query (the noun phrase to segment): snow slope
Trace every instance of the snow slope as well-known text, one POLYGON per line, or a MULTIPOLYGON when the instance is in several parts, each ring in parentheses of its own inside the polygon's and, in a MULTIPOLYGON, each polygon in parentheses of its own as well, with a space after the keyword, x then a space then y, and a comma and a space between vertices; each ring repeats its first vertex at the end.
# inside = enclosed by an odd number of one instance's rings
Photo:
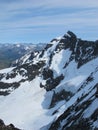
POLYGON ((46 114, 47 112, 43 107, 41 103, 43 102, 45 93, 45 89, 41 89, 39 86, 40 78, 36 77, 38 78, 35 79, 31 82, 26 82, 20 85, 19 89, 17 89, 9 95, 2 101, 0 103, 0 110, 3 110, 1 111, 0 112, 0 119, 1 117, 4 121, 5 119, 5 123, 8 124, 11 122, 17 126, 18 127, 22 129, 24 129, 29 130, 29 129, 33 130, 33 129, 37 130, 43 126, 45 124, 49 124, 47 123, 51 121, 51 117, 50 117, 46 114))

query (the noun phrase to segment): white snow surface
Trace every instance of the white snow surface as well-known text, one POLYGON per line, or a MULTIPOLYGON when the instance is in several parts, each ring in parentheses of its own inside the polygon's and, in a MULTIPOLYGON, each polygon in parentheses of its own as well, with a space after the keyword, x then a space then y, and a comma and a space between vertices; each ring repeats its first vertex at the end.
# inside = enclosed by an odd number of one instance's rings
POLYGON ((88 118, 89 117, 93 114, 93 113, 98 107, 98 99, 95 99, 91 105, 89 106, 91 107, 88 107, 88 110, 87 108, 84 114, 84 117, 88 118))
POLYGON ((0 118, 4 120, 6 124, 12 123, 19 128, 26 130, 38 130, 45 125, 49 123, 53 120, 53 117, 47 115, 47 110, 42 107, 48 104, 46 103, 48 102, 44 102, 43 106, 42 103, 44 101, 45 89, 39 87, 40 79, 38 76, 36 79, 35 79, 31 82, 26 82, 22 84, 21 85, 21 86, 9 95, 3 98, 0 98, 0 118))
POLYGON ((16 67, 12 67, 8 68, 0 70, 1 75, 3 73, 7 73, 12 71, 10 70, 12 70, 16 67))
POLYGON ((28 54, 24 55, 21 59, 20 57, 20 61, 22 61, 22 64, 27 63, 28 58, 29 60, 30 54, 28 54))
POLYGON ((54 58, 53 56, 52 62, 50 68, 51 69, 53 70, 55 74, 54 77, 56 77, 56 76, 61 74, 64 69, 63 68, 66 62, 68 62, 68 60, 71 54, 71 50, 70 52, 69 49, 68 50, 64 51, 66 50, 62 50, 58 53, 55 53, 54 58))
POLYGON ((79 88, 81 84, 82 82, 83 84, 83 81, 88 77, 81 75, 79 76, 78 76, 69 80, 65 82, 63 81, 64 82, 60 82, 62 83, 58 85, 56 89, 56 92, 61 92, 59 91, 64 90, 69 91, 73 93, 77 92, 77 91, 79 88))

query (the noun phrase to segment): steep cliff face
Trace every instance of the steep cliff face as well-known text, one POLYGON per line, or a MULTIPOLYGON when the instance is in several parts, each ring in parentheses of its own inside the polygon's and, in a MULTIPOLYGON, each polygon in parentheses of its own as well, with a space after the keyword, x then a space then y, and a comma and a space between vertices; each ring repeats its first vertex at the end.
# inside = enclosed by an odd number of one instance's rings
POLYGON ((85 127, 85 130, 94 130, 98 129, 98 78, 97 80, 98 74, 98 41, 92 42, 94 41, 86 41, 79 39, 73 32, 69 31, 65 35, 59 38, 53 39, 42 51, 38 52, 31 53, 26 55, 20 59, 15 67, 3 70, 0 71, 0 96, 1 94, 0 101, 0 118, 4 119, 5 123, 12 123, 19 128, 27 130, 29 129, 40 130, 38 129, 45 130, 81 130, 85 127), (4 107, 7 105, 7 108, 4 107), (10 115, 10 119, 8 118, 10 115), (17 112, 17 117, 16 115, 17 112))

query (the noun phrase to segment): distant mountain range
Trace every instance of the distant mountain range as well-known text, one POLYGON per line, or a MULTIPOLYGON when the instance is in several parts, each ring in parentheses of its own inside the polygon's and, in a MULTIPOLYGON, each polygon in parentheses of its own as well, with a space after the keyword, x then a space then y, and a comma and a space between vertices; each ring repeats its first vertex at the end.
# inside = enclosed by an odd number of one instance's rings
MULTIPOLYGON (((1 125, 4 119, 5 125, 8 129, 8 124, 12 123, 18 128, 22 130, 98 130, 98 41, 89 41, 78 38, 73 32, 69 31, 61 37, 55 38, 48 43, 45 48, 41 51, 30 52, 25 55, 15 62, 14 66, 6 69, 0 70, 0 111, 1 125)), ((12 129, 15 130, 15 128, 12 129)))
POLYGON ((10 66, 12 62, 16 60, 17 59, 18 59, 27 53, 30 52, 41 50, 44 48, 46 44, 41 43, 37 44, 31 44, 33 43, 25 44, 20 44, 22 43, 18 44, 11 44, 7 43, 5 44, 0 44, 0 69, 6 68, 10 66))

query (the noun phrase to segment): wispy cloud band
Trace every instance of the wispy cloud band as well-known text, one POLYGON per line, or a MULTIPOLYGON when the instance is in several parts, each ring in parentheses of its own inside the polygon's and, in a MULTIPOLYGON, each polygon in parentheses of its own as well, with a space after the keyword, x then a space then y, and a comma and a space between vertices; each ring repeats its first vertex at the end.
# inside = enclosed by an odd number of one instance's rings
POLYGON ((68 30, 72 29, 74 31, 79 35, 84 32, 88 34, 85 38, 85 35, 84 38, 91 39, 97 38, 98 31, 98 0, 92 0, 94 1, 88 0, 83 0, 81 1, 77 0, 71 1, 73 0, 55 0, 51 1, 47 0, 20 0, 9 0, 9 3, 8 0, 1 0, 0 3, 0 40, 1 42, 10 41, 20 40, 21 41, 23 40, 23 34, 24 36, 24 40, 29 40, 37 42, 39 41, 43 41, 43 37, 45 36, 45 41, 46 41, 50 38, 48 34, 58 35, 68 29, 68 30), (22 38, 22 39, 20 38, 18 39, 18 34, 20 36, 21 34, 22 38))

